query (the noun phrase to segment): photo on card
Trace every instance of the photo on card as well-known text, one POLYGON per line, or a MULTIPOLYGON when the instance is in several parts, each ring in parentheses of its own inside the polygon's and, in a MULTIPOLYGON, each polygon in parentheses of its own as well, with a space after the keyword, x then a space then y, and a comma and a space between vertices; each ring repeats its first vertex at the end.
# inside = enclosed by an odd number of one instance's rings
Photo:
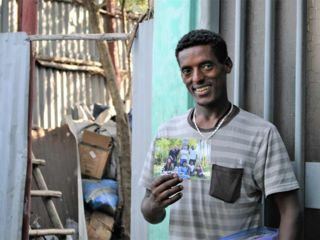
POLYGON ((182 178, 191 180, 200 179, 202 180, 209 179, 211 168, 209 163, 211 148, 207 141, 203 141, 196 139, 164 138, 157 138, 154 143, 154 163, 153 170, 154 176, 164 175, 169 174, 176 173, 182 178))

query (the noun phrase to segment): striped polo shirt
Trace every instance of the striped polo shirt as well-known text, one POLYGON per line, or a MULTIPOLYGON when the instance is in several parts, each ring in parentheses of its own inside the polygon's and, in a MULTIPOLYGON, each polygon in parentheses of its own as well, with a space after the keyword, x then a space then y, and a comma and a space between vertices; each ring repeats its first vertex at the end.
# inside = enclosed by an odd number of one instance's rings
MULTIPOLYGON (((238 168, 243 169, 241 184, 240 195, 235 202, 229 203, 209 195, 210 180, 183 180, 183 197, 177 202, 170 206, 170 221, 169 226, 170 240, 194 240, 207 239, 213 240, 246 229, 261 226, 261 203, 263 198, 275 193, 299 189, 286 148, 275 126, 261 118, 234 106, 233 112, 210 140, 211 146, 210 163, 229 168, 238 168)), ((186 113, 173 118, 159 127, 156 138, 177 138, 186 139, 190 138, 201 139, 192 121, 193 108, 186 113)), ((140 180, 140 184, 146 188, 150 187, 153 177, 153 144, 151 144, 144 166, 140 180)))

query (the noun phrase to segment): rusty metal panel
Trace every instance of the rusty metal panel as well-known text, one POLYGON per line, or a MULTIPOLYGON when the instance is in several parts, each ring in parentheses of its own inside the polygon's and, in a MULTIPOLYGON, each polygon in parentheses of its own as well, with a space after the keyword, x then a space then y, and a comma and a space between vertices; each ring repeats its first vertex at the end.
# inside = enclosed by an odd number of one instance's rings
MULTIPOLYGON (((78 222, 78 210, 77 171, 77 144, 67 125, 62 125, 64 126, 52 130, 34 129, 32 132, 32 147, 33 153, 36 158, 44 159, 46 162, 45 166, 40 167, 49 190, 62 191, 62 199, 53 199, 58 213, 63 225, 67 228, 67 223, 68 219, 78 222)), ((31 209, 32 207, 30 222, 34 224, 37 223, 43 228, 52 228, 52 224, 49 218, 42 199, 38 198, 32 198, 31 209)), ((38 189, 34 180, 32 189, 38 189)))
POLYGON ((1 154, 0 183, 0 230, 2 239, 21 239, 24 194, 27 160, 27 141, 28 119, 29 69, 30 53, 30 43, 26 41, 27 35, 24 33, 2 33, 0 36, 0 110, 1 114, 0 123, 0 150, 1 154))

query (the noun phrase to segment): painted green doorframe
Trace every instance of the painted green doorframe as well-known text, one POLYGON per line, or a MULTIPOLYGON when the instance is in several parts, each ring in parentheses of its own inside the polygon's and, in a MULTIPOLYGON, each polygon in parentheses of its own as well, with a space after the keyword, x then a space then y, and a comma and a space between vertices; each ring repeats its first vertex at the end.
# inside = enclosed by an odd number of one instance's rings
POLYGON ((197 24, 197 18, 198 0, 155 0, 154 23, 154 48, 153 63, 152 112, 152 130, 154 135, 159 125, 173 116, 185 112, 188 108, 192 106, 190 98, 187 91, 182 83, 177 62, 174 53, 175 47, 180 37, 190 30, 195 28, 197 24))
MULTIPOLYGON (((154 17, 153 66, 152 93, 152 132, 154 136, 159 125, 175 115, 183 113, 189 108, 193 106, 193 102, 192 98, 184 86, 180 77, 180 73, 174 52, 177 43, 181 36, 192 29, 196 28, 198 20, 198 9, 199 1, 195 0, 155 0, 154 17)), ((149 225, 149 233, 148 235, 150 240, 165 240, 169 239, 169 212, 167 208, 167 214, 166 218, 161 224, 153 225, 149 225)))
MULTIPOLYGON (((194 101, 182 82, 178 65, 174 54, 176 45, 178 41, 184 34, 193 29, 200 28, 205 28, 218 31, 219 24, 220 0, 155 0, 154 5, 153 64, 152 95, 152 104, 151 117, 152 135, 154 136, 160 124, 176 115, 181 114, 190 108, 194 106, 194 101)), ((148 235, 150 240, 169 240, 169 212, 167 208, 167 214, 166 218, 161 224, 153 225, 149 225, 149 233, 148 235)))

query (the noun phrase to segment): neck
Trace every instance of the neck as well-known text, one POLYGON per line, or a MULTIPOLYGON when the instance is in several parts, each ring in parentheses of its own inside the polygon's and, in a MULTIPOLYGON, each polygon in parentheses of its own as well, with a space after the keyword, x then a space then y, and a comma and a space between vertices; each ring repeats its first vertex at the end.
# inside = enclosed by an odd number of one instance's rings
POLYGON ((212 128, 217 125, 217 124, 222 117, 226 114, 230 107, 230 103, 227 98, 226 100, 221 103, 213 105, 214 106, 207 107, 199 105, 196 105, 195 110, 195 120, 199 128, 205 129, 209 129, 212 128))

